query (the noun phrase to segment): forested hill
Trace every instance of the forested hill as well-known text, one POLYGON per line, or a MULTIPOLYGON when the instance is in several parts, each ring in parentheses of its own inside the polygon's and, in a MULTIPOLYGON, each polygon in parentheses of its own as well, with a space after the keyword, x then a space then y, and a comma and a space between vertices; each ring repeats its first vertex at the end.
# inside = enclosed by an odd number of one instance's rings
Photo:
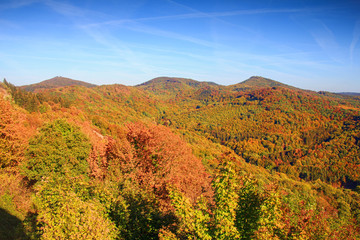
POLYGON ((249 90, 257 88, 276 87, 282 87, 292 89, 296 89, 295 87, 287 85, 277 81, 270 79, 257 76, 253 76, 246 80, 237 84, 231 85, 227 87, 232 90, 239 91, 249 90))
POLYGON ((237 91, 252 90, 261 88, 272 87, 282 87, 292 89, 297 89, 297 88, 266 78, 261 77, 257 76, 253 76, 246 80, 236 84, 227 86, 223 86, 212 82, 202 82, 191 79, 180 78, 162 77, 156 78, 136 86, 144 90, 150 91, 159 94, 182 94, 187 93, 201 89, 205 88, 210 89, 226 91, 237 91))
POLYGON ((221 86, 211 82, 200 82, 195 80, 182 78, 160 77, 146 82, 136 86, 137 88, 159 95, 169 98, 173 97, 177 95, 185 95, 190 94, 199 89, 204 88, 212 88, 217 89, 221 88, 221 86))
POLYGON ((21 89, 28 91, 34 92, 37 91, 44 89, 49 89, 61 87, 70 86, 80 86, 91 87, 95 87, 96 85, 81 81, 63 77, 59 76, 43 81, 39 83, 29 85, 21 86, 21 89))
POLYGON ((46 89, 17 87, 5 80, 0 85, 0 234, 5 239, 261 239, 360 239, 360 97, 304 90, 261 77, 253 77, 236 85, 225 86, 183 78, 160 77, 133 87, 116 84, 96 86, 60 79, 43 83, 46 89))
POLYGON ((176 86, 180 89, 183 88, 189 87, 196 88, 207 86, 219 86, 218 84, 211 82, 200 82, 195 80, 182 78, 164 77, 158 77, 138 85, 139 86, 146 89, 155 87, 156 88, 162 85, 164 89, 168 87, 172 88, 176 86))

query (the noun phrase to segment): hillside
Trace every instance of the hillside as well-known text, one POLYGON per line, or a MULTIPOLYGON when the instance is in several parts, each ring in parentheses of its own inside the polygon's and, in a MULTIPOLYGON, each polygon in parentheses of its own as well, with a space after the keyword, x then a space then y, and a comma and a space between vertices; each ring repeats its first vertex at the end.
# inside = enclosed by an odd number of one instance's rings
POLYGON ((355 97, 303 90, 264 78, 253 77, 235 86, 223 86, 189 79, 160 77, 134 87, 116 84, 91 87, 80 86, 49 88, 45 91, 27 92, 5 81, 0 88, 0 227, 0 235, 8 239, 69 239, 187 239, 192 237, 210 239, 218 239, 215 233, 229 234, 239 239, 360 239, 360 101, 355 97))
POLYGON ((187 95, 201 88, 209 87, 217 89, 221 87, 221 86, 211 82, 200 82, 195 80, 182 78, 159 77, 146 82, 136 86, 138 88, 146 91, 151 92, 157 95, 172 97, 179 95, 187 95))
POLYGON ((287 85, 277 81, 266 78, 261 77, 257 76, 253 76, 248 79, 240 83, 228 86, 227 88, 228 88, 234 91, 240 91, 256 89, 270 87, 282 87, 292 89, 296 89, 295 87, 287 85))
POLYGON ((34 84, 21 86, 20 88, 26 91, 33 92, 40 91, 45 89, 49 89, 61 87, 70 86, 80 86, 89 87, 87 88, 95 87, 96 85, 81 81, 63 77, 59 76, 34 84))

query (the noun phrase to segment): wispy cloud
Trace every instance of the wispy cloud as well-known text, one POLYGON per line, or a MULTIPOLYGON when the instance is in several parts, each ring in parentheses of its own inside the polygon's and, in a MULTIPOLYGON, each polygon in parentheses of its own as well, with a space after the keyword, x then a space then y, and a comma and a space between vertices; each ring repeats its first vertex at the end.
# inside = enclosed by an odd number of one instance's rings
POLYGON ((76 7, 73 5, 68 4, 64 2, 55 1, 51 0, 43 0, 45 4, 55 11, 61 14, 69 17, 73 17, 74 16, 78 18, 80 17, 84 17, 85 16, 87 11, 83 9, 76 7))
POLYGON ((322 50, 326 53, 329 58, 338 63, 343 64, 345 63, 345 58, 346 58, 343 50, 338 43, 334 34, 331 29, 326 26, 322 21, 318 20, 317 21, 313 21, 313 25, 312 30, 310 30, 311 33, 315 41, 322 50))
POLYGON ((87 23, 91 21, 94 21, 94 19, 105 19, 109 17, 108 15, 102 12, 96 11, 89 9, 78 7, 72 4, 63 1, 49 0, 38 0, 40 1, 54 11, 72 20, 78 24, 81 22, 83 23, 87 23))
MULTIPOLYGON (((240 10, 233 11, 211 12, 205 12, 189 7, 188 6, 174 1, 168 0, 168 2, 173 4, 191 13, 178 14, 159 16, 136 18, 132 18, 118 19, 100 22, 95 22, 88 24, 88 27, 97 27, 109 25, 122 27, 131 24, 137 23, 137 24, 149 22, 162 21, 184 20, 193 19, 210 19, 218 21, 233 26, 236 24, 225 21, 224 18, 227 17, 247 15, 279 14, 292 13, 310 12, 323 11, 323 8, 294 8, 272 9, 262 9, 240 10)), ((255 33, 253 29, 248 28, 236 25, 236 27, 247 32, 255 33)), ((134 28, 135 30, 140 28, 134 28)))
POLYGON ((89 27, 91 26, 83 23, 90 20, 87 20, 106 16, 103 13, 80 8, 70 4, 51 0, 46 0, 43 2, 53 10, 67 17, 73 21, 74 26, 84 31, 91 39, 109 49, 114 53, 120 58, 125 60, 130 66, 135 67, 141 72, 150 73, 152 72, 150 68, 140 59, 136 55, 132 50, 127 44, 121 41, 121 39, 114 37, 112 33, 103 28, 99 27, 89 27))
POLYGON ((205 18, 210 18, 225 17, 245 15, 257 15, 261 14, 282 13, 293 13, 314 11, 318 11, 321 9, 313 8, 293 8, 273 9, 265 8, 259 9, 239 10, 233 11, 211 12, 203 12, 172 0, 166 0, 169 2, 176 5, 181 7, 186 10, 187 10, 193 13, 175 15, 169 16, 164 16, 156 18, 149 18, 143 20, 171 20, 182 19, 205 18))
POLYGON ((103 32, 101 29, 87 28, 82 28, 87 34, 97 42, 110 49, 115 53, 119 56, 118 57, 123 59, 129 63, 131 67, 136 67, 139 71, 150 74, 152 73, 152 71, 148 64, 144 63, 142 59, 140 59, 128 45, 120 40, 120 39, 113 37, 111 34, 103 32))
POLYGON ((353 32, 353 36, 352 41, 350 47, 350 55, 351 63, 353 63, 354 53, 357 45, 360 39, 360 20, 358 20, 355 25, 353 32))
POLYGON ((21 8, 22 7, 33 4, 34 3, 41 1, 39 0, 14 0, 16 1, 11 1, 0 3, 0 11, 11 9, 21 8))
POLYGON ((195 12, 190 13, 170 15, 149 17, 123 19, 113 20, 95 23, 89 24, 89 26, 112 25, 121 25, 130 22, 137 22, 158 21, 181 20, 189 19, 212 18, 227 17, 245 15, 257 15, 261 14, 282 13, 294 13, 314 11, 318 11, 321 9, 313 9, 300 8, 296 9, 264 9, 242 10, 233 11, 215 12, 203 12, 192 9, 195 12))
MULTIPOLYGON (((144 58, 140 58, 137 50, 133 50, 141 47, 137 44, 124 42, 113 34, 112 29, 106 28, 109 27, 118 29, 124 29, 132 31, 186 42, 214 49, 222 53, 212 56, 210 52, 206 56, 202 56, 188 52, 182 52, 181 54, 194 60, 197 59, 205 62, 210 60, 210 65, 217 64, 229 70, 248 72, 240 69, 253 69, 262 72, 273 72, 280 75, 280 72, 274 69, 281 67, 299 65, 326 68, 321 63, 310 61, 297 59, 284 56, 264 56, 257 54, 248 54, 233 51, 230 55, 224 52, 225 46, 212 41, 200 39, 183 34, 153 27, 145 24, 150 21, 161 21, 202 18, 216 18, 240 15, 281 13, 293 13, 307 11, 306 9, 264 9, 246 10, 206 13, 198 11, 194 9, 186 9, 193 12, 191 13, 174 15, 127 19, 123 19, 100 22, 85 23, 84 18, 91 19, 92 14, 101 15, 101 13, 92 12, 79 8, 75 6, 50 0, 46 0, 46 4, 55 11, 74 20, 74 25, 79 27, 91 38, 102 45, 111 50, 133 67, 144 73, 151 75, 162 70, 171 71, 164 66, 160 66, 155 63, 148 62, 144 58), (255 63, 259 65, 256 66, 250 63, 255 63)), ((320 46, 325 50, 336 45, 331 31, 324 26, 321 32, 315 32, 314 37, 320 46), (331 36, 331 40, 326 40, 327 36, 331 36)), ((176 52, 180 55, 179 51, 162 48, 161 51, 166 52, 164 56, 152 56, 157 62, 162 60, 167 53, 176 52)), ((148 43, 145 47, 148 51, 152 46, 148 43)), ((148 55, 143 52, 142 57, 148 55)), ((170 56, 174 59, 177 56, 170 56)))
POLYGON ((175 32, 163 30, 145 25, 144 24, 140 24, 135 21, 133 21, 121 27, 129 30, 137 32, 145 33, 150 35, 154 35, 162 37, 174 39, 192 43, 203 46, 208 47, 215 47, 213 42, 192 37, 184 34, 180 34, 175 32))

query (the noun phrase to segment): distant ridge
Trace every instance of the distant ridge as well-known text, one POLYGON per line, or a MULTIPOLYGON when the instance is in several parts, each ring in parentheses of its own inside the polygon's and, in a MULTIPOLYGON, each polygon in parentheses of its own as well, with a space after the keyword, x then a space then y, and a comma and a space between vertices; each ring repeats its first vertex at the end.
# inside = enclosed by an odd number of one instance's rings
MULTIPOLYGON (((276 87, 281 87, 296 90, 301 90, 301 89, 267 78, 259 76, 253 76, 248 79, 239 83, 227 86, 217 84, 213 82, 199 81, 187 78, 165 77, 158 77, 135 86, 135 87, 143 90, 152 92, 158 95, 166 95, 181 94, 193 92, 203 89, 208 89, 228 91, 247 91, 261 88, 276 87)), ((42 91, 40 90, 69 86, 83 86, 89 88, 98 86, 86 82, 59 76, 34 84, 21 86, 20 88, 26 91, 33 92, 42 91)), ((357 96, 359 96, 359 93, 336 93, 339 94, 357 96)))
POLYGON ((337 92, 336 94, 346 95, 351 96, 360 96, 360 93, 354 92, 337 92))
POLYGON ((250 90, 256 88, 275 87, 283 87, 291 89, 298 89, 294 87, 289 85, 287 85, 282 83, 274 80, 258 76, 253 76, 248 79, 244 81, 237 84, 231 85, 227 87, 234 91, 241 91, 250 90))
POLYGON ((21 86, 20 88, 26 91, 33 92, 38 91, 44 89, 49 89, 61 87, 77 85, 75 86, 82 86, 90 88, 93 87, 98 86, 96 85, 85 82, 68 78, 58 76, 35 84, 21 86))
POLYGON ((202 82, 191 79, 184 78, 164 77, 158 77, 138 85, 136 87, 144 90, 154 92, 154 93, 163 95, 170 94, 175 94, 182 93, 195 90, 206 87, 219 87, 221 86, 217 84, 212 82, 202 82))
POLYGON ((138 87, 143 86, 150 86, 168 84, 184 84, 192 87, 196 87, 204 85, 210 85, 217 86, 218 84, 211 82, 204 82, 198 81, 191 79, 185 78, 165 77, 158 77, 153 79, 138 85, 137 84, 138 87))
POLYGON ((146 91, 151 92, 157 95, 168 96, 166 97, 185 95, 194 97, 198 97, 202 98, 203 95, 207 95, 218 94, 221 92, 228 92, 226 91, 235 92, 250 91, 263 88, 280 87, 292 90, 311 91, 297 88, 271 79, 258 76, 253 76, 248 79, 244 81, 237 84, 231 85, 226 86, 217 84, 212 82, 203 82, 185 78, 163 77, 158 77, 138 85, 136 87, 146 91))

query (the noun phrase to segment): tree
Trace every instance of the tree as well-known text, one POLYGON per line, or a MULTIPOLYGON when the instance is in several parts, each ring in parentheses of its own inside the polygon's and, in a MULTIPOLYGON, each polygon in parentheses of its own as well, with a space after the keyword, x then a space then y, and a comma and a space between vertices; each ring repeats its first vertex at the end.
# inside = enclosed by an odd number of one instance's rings
MULTIPOLYGON (((214 190, 214 206, 209 205, 205 198, 201 197, 196 204, 192 204, 185 196, 173 189, 170 196, 179 222, 179 227, 176 233, 180 238, 190 238, 194 237, 197 239, 240 239, 240 234, 236 226, 236 210, 238 206, 238 202, 239 196, 237 192, 238 188, 238 180, 237 180, 233 164, 229 162, 225 161, 218 167, 218 172, 215 176, 212 183, 214 190)), ((168 232, 164 231, 162 235, 167 236, 168 232)))
MULTIPOLYGON (((179 221, 177 232, 178 238, 188 238, 193 237, 197 239, 210 240, 212 239, 210 220, 211 220, 209 212, 207 210, 207 203, 204 198, 201 198, 199 202, 194 206, 189 199, 175 189, 174 188, 171 192, 170 196, 173 205, 175 209, 175 214, 179 221)), ((162 233, 164 240, 166 235, 169 235, 170 231, 165 229, 162 233)))
POLYGON ((238 205, 236 209, 236 226, 238 230, 241 235, 241 239, 249 240, 254 238, 254 232, 258 230, 259 226, 259 221, 262 216, 261 207, 265 200, 265 196, 258 191, 255 180, 249 177, 244 177, 242 181, 243 181, 243 186, 239 189, 238 193, 239 197, 238 201, 238 205))
POLYGON ((50 175, 58 175, 77 176, 82 175, 86 176, 88 172, 88 164, 87 159, 90 152, 90 144, 87 138, 78 128, 71 125, 64 120, 55 120, 57 121, 45 125, 40 131, 38 135, 31 139, 27 153, 28 160, 23 168, 24 172, 28 179, 38 181, 44 177, 48 177, 50 175))
POLYGON ((137 182, 141 187, 152 191, 163 201, 168 202, 168 195, 167 186, 175 186, 193 201, 204 192, 209 192, 210 182, 204 167, 200 159, 194 156, 190 147, 178 136, 165 127, 160 125, 151 125, 148 127, 141 123, 134 123, 127 125, 128 129, 126 139, 130 146, 123 155, 120 160, 122 164, 121 167, 125 175, 137 182))
POLYGON ((229 161, 224 161, 219 167, 219 172, 215 176, 212 184, 215 192, 214 198, 215 204, 213 224, 213 237, 216 239, 240 239, 240 234, 236 226, 236 210, 238 207, 238 201, 239 197, 238 190, 238 181, 233 164, 229 161))
POLYGON ((24 160, 25 151, 28 144, 28 140, 33 133, 33 130, 31 126, 25 127, 26 121, 26 115, 20 112, 17 112, 9 102, 5 100, 0 97, 0 168, 7 168, 7 170, 15 170, 15 167, 24 160))
POLYGON ((107 213, 106 204, 101 203, 98 196, 91 192, 83 193, 90 187, 86 182, 82 182, 75 178, 55 177, 43 179, 37 186, 34 201, 36 207, 37 213, 35 221, 36 229, 41 239, 70 239, 74 240, 81 239, 90 239, 109 240, 114 239, 118 236, 118 231, 115 225, 110 219, 107 213))

